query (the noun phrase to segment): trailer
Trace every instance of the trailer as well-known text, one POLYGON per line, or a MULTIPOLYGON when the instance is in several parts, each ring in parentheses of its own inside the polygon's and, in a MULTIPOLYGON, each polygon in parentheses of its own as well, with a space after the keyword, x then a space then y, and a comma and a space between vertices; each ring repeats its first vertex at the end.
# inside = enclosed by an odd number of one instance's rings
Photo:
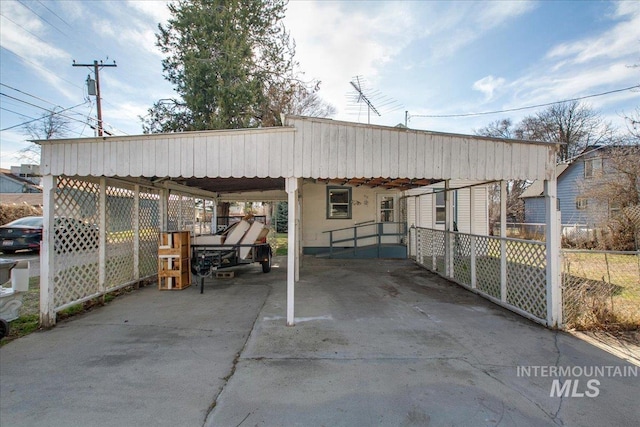
POLYGON ((242 221, 232 225, 220 234, 196 236, 191 246, 191 273, 200 279, 200 293, 203 293, 205 278, 211 276, 218 270, 245 264, 261 263, 263 273, 271 272, 272 250, 266 239, 269 230, 260 221, 243 219, 242 221))

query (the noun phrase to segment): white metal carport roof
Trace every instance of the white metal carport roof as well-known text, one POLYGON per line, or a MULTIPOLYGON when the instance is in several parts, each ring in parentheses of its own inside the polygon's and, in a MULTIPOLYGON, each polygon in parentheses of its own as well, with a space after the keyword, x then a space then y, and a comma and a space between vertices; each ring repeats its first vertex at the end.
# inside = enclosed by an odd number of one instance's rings
MULTIPOLYGON (((550 183, 547 194, 550 199, 555 199, 555 159, 556 145, 552 144, 367 125, 306 117, 286 116, 283 127, 248 129, 37 141, 42 147, 41 171, 44 177, 45 193, 52 190, 52 176, 115 177, 154 186, 167 185, 167 181, 177 181, 186 191, 218 197, 225 192, 212 187, 211 183, 217 181, 222 189, 221 177, 236 181, 235 192, 260 191, 286 191, 289 203, 289 248, 297 248, 297 204, 299 180, 303 178, 325 179, 386 177, 391 178, 492 181, 516 179, 543 180, 550 183), (264 186, 260 179, 269 180, 273 185, 264 186)), ((298 274, 298 251, 290 250, 288 260, 288 297, 287 324, 293 324, 293 293, 298 274)), ((45 225, 43 252, 47 252, 46 246, 48 229, 45 225)), ((551 223, 555 225, 555 209, 548 213, 551 223)), ((45 196, 45 216, 49 207, 45 196)))

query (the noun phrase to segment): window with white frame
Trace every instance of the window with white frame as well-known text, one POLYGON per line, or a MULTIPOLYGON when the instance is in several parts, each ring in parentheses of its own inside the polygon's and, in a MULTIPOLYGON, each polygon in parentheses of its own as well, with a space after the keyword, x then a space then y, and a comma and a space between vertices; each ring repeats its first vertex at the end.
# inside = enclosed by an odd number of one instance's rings
POLYGON ((579 210, 586 210, 588 206, 588 198, 578 197, 576 199, 576 209, 579 210))
POLYGON ((602 158, 595 158, 591 159, 586 159, 584 162, 584 177, 588 179, 588 178, 592 178, 601 176, 602 172, 602 158))
MULTIPOLYGON (((436 198, 435 205, 436 213, 436 224, 444 224, 446 219, 445 193, 445 191, 437 191, 435 197, 436 198)), ((457 221, 457 208, 456 203, 457 195, 457 191, 451 191, 449 195, 452 199, 454 221, 457 221)))
POLYGON ((327 219, 350 219, 352 216, 351 210, 352 200, 351 187, 327 187, 327 219))
POLYGON ((616 216, 620 213, 622 206, 620 202, 616 201, 609 201, 609 214, 610 218, 612 218, 616 216))

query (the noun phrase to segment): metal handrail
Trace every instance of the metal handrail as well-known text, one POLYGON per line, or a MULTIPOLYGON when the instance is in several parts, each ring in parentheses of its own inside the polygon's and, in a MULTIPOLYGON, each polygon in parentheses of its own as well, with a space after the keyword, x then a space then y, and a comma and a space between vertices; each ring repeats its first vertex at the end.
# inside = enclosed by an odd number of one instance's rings
POLYGON ((357 252, 358 246, 358 240, 365 239, 377 238, 376 247, 377 245, 379 253, 383 235, 384 236, 402 236, 406 235, 406 224, 402 222, 370 222, 372 223, 361 224, 357 224, 351 227, 348 227, 325 231, 322 233, 329 233, 329 254, 332 255, 334 243, 353 242, 353 248, 354 256, 357 252), (346 230, 353 230, 353 237, 350 237, 334 240, 333 235, 334 232, 344 231, 346 230), (369 234, 358 236, 358 228, 367 227, 371 227, 374 226, 376 230, 374 234, 369 234), (388 225, 390 224, 395 224, 400 226, 400 232, 388 233, 384 232, 384 225, 388 225))

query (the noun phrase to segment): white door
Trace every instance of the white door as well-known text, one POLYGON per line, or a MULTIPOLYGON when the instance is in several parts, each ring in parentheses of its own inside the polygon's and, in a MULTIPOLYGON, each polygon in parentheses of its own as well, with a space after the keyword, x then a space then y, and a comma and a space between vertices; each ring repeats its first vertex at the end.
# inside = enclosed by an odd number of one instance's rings
POLYGON ((380 243, 400 243, 400 235, 395 235, 401 231, 401 225, 397 223, 399 220, 397 206, 398 204, 397 195, 379 193, 381 194, 377 194, 377 221, 382 224, 378 226, 380 231, 384 232, 380 243))

